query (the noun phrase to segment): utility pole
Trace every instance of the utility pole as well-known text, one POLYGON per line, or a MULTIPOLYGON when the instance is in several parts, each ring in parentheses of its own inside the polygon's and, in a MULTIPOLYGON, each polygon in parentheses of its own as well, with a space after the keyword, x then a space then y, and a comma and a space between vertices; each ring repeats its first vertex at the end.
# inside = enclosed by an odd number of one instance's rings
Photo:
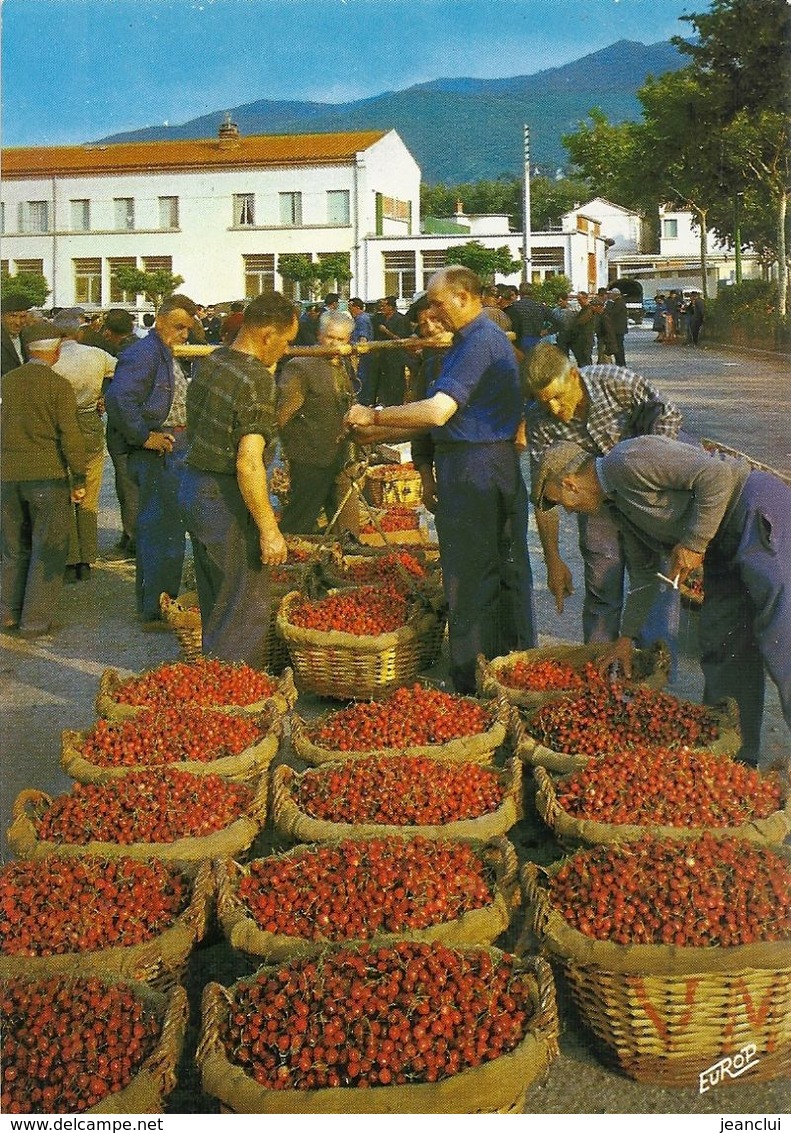
POLYGON ((522 279, 524 283, 529 283, 533 279, 531 270, 532 256, 531 203, 530 186, 530 134, 528 125, 524 125, 524 184, 523 207, 523 254, 522 279))
POLYGON ((735 283, 739 285, 742 281, 741 215, 741 198, 743 194, 737 191, 734 197, 734 241, 735 263, 735 283))

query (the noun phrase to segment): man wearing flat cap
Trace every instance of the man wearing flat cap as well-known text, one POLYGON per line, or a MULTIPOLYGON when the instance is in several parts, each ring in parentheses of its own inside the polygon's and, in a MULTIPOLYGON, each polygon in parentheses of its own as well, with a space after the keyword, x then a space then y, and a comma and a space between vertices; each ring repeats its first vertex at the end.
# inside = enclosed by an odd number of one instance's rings
POLYGON ((3 632, 16 631, 24 638, 37 638, 49 633, 62 586, 68 552, 72 504, 79 504, 85 496, 85 448, 77 417, 77 403, 71 384, 53 369, 60 352, 60 333, 51 322, 41 321, 27 329, 26 340, 30 361, 2 375, 0 415, 0 496, 2 504, 2 592, 0 596, 0 616, 3 632))
POLYGON ((649 435, 622 441, 598 458, 568 440, 549 447, 540 459, 533 496, 538 512, 560 505, 567 511, 588 515, 606 507, 622 531, 630 531, 647 551, 627 598, 620 635, 599 660, 603 667, 616 659, 631 673, 632 640, 662 583, 658 571, 680 584, 702 564, 704 597, 699 632, 705 703, 712 704, 731 696, 738 703, 742 741, 739 759, 755 766, 759 760, 766 669, 777 687, 785 720, 791 730, 791 488, 772 473, 752 469, 746 460, 736 460, 663 436, 649 435), (670 563, 663 571, 663 555, 670 563))
POLYGON ((2 314, 0 318, 2 325, 2 347, 0 371, 3 374, 22 365, 27 359, 25 345, 20 333, 27 323, 32 303, 21 295, 10 295, 2 300, 2 314))

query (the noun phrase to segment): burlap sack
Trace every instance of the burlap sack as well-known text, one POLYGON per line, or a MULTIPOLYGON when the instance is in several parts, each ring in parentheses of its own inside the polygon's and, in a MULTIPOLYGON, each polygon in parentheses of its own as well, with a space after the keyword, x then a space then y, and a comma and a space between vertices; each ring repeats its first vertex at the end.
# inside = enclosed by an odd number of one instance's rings
POLYGON ((351 837, 359 838, 408 834, 427 838, 452 840, 467 839, 486 841, 506 833, 522 816, 522 764, 513 756, 498 773, 504 789, 504 797, 499 807, 494 811, 479 817, 451 822, 444 825, 406 826, 334 823, 311 817, 299 809, 291 794, 291 784, 300 777, 293 769, 284 764, 275 769, 273 776, 272 809, 275 830, 297 842, 321 842, 351 837))
POLYGON ((474 735, 461 737, 439 744, 401 748, 387 748, 356 751, 342 751, 321 746, 309 739, 307 731, 322 721, 306 722, 294 712, 290 716, 291 742, 298 757, 312 766, 373 756, 421 756, 451 761, 489 763, 493 761, 497 749, 506 739, 510 722, 510 708, 504 697, 499 696, 494 705, 492 722, 484 732, 474 735))
MULTIPOLYGON (((480 653, 477 660, 476 681, 479 696, 505 695, 511 704, 530 709, 540 707, 544 704, 577 695, 582 690, 531 690, 513 687, 504 678, 519 660, 527 664, 545 661, 554 661, 570 665, 576 671, 582 671, 587 662, 596 662, 605 646, 598 644, 588 645, 559 643, 554 645, 507 654, 489 661, 480 653)), ((669 650, 662 641, 647 649, 634 651, 631 683, 657 689, 663 688, 667 682, 671 660, 669 650)))
POLYGON ((538 788, 535 797, 536 809, 546 824, 563 843, 605 844, 635 841, 648 836, 678 840, 696 839, 706 833, 718 838, 738 838, 757 843, 781 844, 791 832, 791 795, 787 794, 782 809, 765 818, 755 818, 736 827, 695 827, 652 824, 611 824, 584 818, 576 818, 563 809, 557 799, 556 783, 545 768, 536 765, 532 771, 538 788))
POLYGON ((41 816, 52 803, 52 798, 43 792, 33 789, 22 790, 13 805, 12 823, 7 832, 8 843, 16 857, 37 859, 52 854, 63 856, 100 856, 109 857, 158 858, 163 860, 193 862, 230 856, 234 857, 247 851, 266 822, 268 794, 268 776, 262 775, 247 813, 243 814, 226 828, 201 837, 183 837, 169 843, 142 842, 123 845, 109 842, 90 842, 84 845, 39 840, 33 819, 41 816))
MULTIPOLYGON (((558 1019, 550 967, 538 957, 521 957, 520 962, 534 977, 532 995, 534 1012, 526 1036, 513 1052, 436 1083, 378 1087, 370 1089, 347 1088, 307 1090, 271 1090, 261 1086, 228 1059, 219 1033, 231 1004, 233 991, 213 982, 204 989, 202 1005, 202 1027, 197 1056, 204 1092, 221 1100, 224 1112, 302 1114, 397 1113, 522 1113, 528 1088, 545 1073, 557 1055, 558 1019)), ((497 960, 502 954, 490 948, 493 959, 497 960)))
MULTIPOLYGON (((104 671, 100 679, 95 705, 97 715, 112 721, 121 721, 133 718, 143 706, 131 705, 119 702, 116 697, 117 690, 126 682, 116 670, 110 669, 104 671)), ((276 681, 276 690, 272 696, 244 706, 232 705, 212 705, 216 710, 234 714, 254 715, 273 707, 283 715, 296 703, 297 695, 293 680, 293 672, 287 668, 276 681)))
MULTIPOLYGON (((515 850, 507 839, 498 837, 486 843, 474 841, 469 843, 477 855, 490 867, 492 874, 493 900, 488 906, 469 911, 455 920, 435 924, 423 929, 406 929, 395 934, 380 932, 368 938, 373 946, 388 946, 400 938, 427 942, 438 940, 450 947, 489 946, 510 924, 511 912, 520 898, 514 884, 519 874, 515 850)), ((249 866, 242 866, 228 858, 214 864, 217 887, 217 915, 224 933, 232 947, 247 956, 273 963, 317 954, 324 950, 330 942, 267 932, 259 927, 239 893, 239 884, 250 873, 249 866)), ((299 846, 281 856, 285 859, 301 858, 313 849, 309 846, 299 846)), ((343 947, 353 946, 361 941, 343 940, 343 947)), ((413 835, 402 835, 405 839, 413 835)))
POLYGON ((184 771, 199 776, 215 774, 235 782, 248 781, 268 771, 269 765, 278 752, 283 728, 283 716, 270 705, 259 717, 262 733, 261 739, 239 753, 204 762, 198 760, 180 761, 168 764, 102 765, 95 764, 84 758, 82 753, 89 731, 64 730, 61 735, 61 750, 60 765, 69 776, 81 783, 106 783, 143 768, 184 771))
POLYGON ((0 980, 22 975, 44 979, 56 975, 113 974, 123 978, 161 987, 172 984, 180 974, 194 946, 203 939, 215 888, 215 882, 210 862, 182 864, 182 871, 191 876, 191 886, 188 906, 157 936, 146 942, 126 947, 110 947, 91 952, 72 952, 49 956, 28 956, 0 955, 0 980))

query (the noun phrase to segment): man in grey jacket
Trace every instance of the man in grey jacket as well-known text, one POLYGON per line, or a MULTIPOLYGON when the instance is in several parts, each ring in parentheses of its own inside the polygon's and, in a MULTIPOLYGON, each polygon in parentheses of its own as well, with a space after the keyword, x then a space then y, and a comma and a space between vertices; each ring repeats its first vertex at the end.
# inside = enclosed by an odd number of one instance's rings
POLYGON ((702 564, 704 595, 700 626, 701 664, 705 679, 704 702, 712 704, 729 695, 739 706, 742 737, 741 760, 758 765, 766 668, 778 689, 785 720, 791 730, 791 489, 775 475, 663 436, 642 436, 621 442, 597 459, 572 442, 559 442, 543 454, 533 492, 537 508, 544 510, 559 504, 568 511, 589 514, 604 506, 623 530, 633 532, 650 553, 628 594, 620 637, 602 654, 602 665, 619 660, 631 672, 632 639, 662 581, 657 575, 662 554, 669 555, 668 575, 677 586, 702 564))

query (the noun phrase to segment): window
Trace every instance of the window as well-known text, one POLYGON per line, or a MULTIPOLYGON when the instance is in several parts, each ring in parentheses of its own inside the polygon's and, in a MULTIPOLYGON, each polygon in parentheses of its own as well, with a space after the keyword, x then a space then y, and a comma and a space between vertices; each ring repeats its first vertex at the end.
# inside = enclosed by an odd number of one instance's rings
POLYGON ((101 286, 101 259, 77 259, 73 261, 75 286, 74 285, 75 299, 76 303, 100 306, 102 301, 101 286))
POLYGON ((255 221, 254 194, 234 194, 233 199, 233 226, 251 226, 255 225, 255 221))
POLYGON ((15 259, 16 274, 23 273, 39 274, 43 275, 43 259, 15 259))
POLYGON ((135 225, 134 198, 114 198, 114 205, 115 229, 120 230, 133 230, 135 225))
POLYGON ((137 297, 134 293, 123 290, 113 278, 115 270, 120 267, 129 267, 136 268, 136 257, 108 258, 108 264, 110 279, 110 302, 121 304, 135 304, 137 297))
POLYGON ((348 190, 333 190, 327 192, 327 223, 332 224, 346 226, 350 225, 350 194, 348 190))
POLYGON ((159 210, 159 227, 162 229, 177 229, 179 226, 179 199, 175 196, 164 196, 158 198, 159 210))
POLYGON ((265 292, 272 292, 275 288, 275 258, 273 254, 243 255, 245 286, 245 298, 252 299, 265 292))
POLYGON ((152 256, 150 257, 143 257, 143 268, 144 272, 164 271, 172 272, 172 256, 152 256))
POLYGON ((424 291, 428 285, 428 281, 435 272, 446 266, 447 258, 445 249, 441 251, 424 251, 422 255, 423 284, 424 291))
POLYGON ((384 252, 383 257, 384 263, 385 295, 393 295, 411 302, 416 291, 415 252, 384 252))
POLYGON ((662 234, 663 238, 678 238, 678 219, 664 219, 662 222, 662 234))
POLYGON ((286 192, 279 194, 280 216, 280 223, 284 225, 294 226, 298 226, 302 224, 302 196, 301 192, 286 192))
POLYGON ((19 228, 21 232, 33 233, 49 232, 49 201, 28 201, 20 204, 20 219, 19 228))
POLYGON ((73 231, 88 231, 90 228, 90 202, 86 199, 78 199, 70 201, 70 226, 73 231))

